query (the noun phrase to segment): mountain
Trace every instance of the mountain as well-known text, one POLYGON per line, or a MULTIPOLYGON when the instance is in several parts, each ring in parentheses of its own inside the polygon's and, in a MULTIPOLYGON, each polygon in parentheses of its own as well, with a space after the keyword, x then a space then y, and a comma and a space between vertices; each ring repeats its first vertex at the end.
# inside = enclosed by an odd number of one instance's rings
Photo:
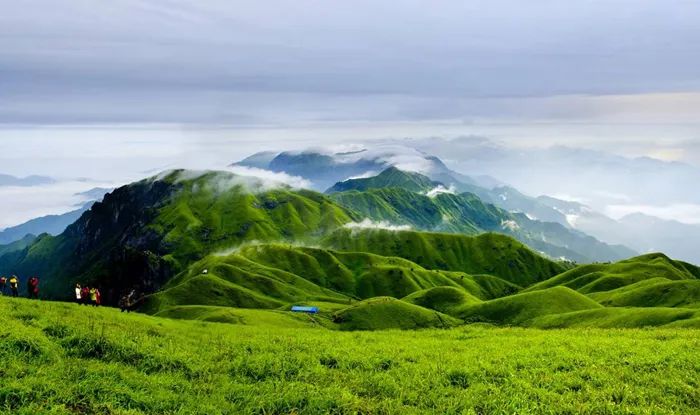
POLYGON ((19 225, 7 228, 0 232, 0 244, 8 244, 22 239, 28 235, 39 235, 44 234, 57 235, 63 232, 68 226, 76 221, 85 211, 89 210, 93 203, 102 199, 106 193, 113 189, 104 188, 94 188, 87 191, 75 194, 89 200, 79 208, 63 214, 49 215, 33 219, 19 225))
POLYGON ((512 236, 524 243, 554 258, 561 257, 580 262, 619 260, 637 254, 624 246, 608 245, 580 232, 557 223, 532 220, 527 215, 512 213, 487 203, 472 193, 453 194, 454 190, 417 173, 405 172, 392 167, 373 177, 348 180, 337 184, 330 189, 331 197, 340 204, 364 217, 399 225, 408 225, 420 230, 474 234, 482 232, 501 232, 512 236))
POLYGON ((625 240, 626 243, 642 252, 662 251, 673 257, 694 262, 700 262, 700 226, 671 220, 666 220, 643 214, 638 213, 625 216, 619 220, 620 225, 616 229, 620 231, 617 235, 618 240, 625 240))
POLYGON ((69 297, 71 285, 77 282, 98 284, 113 294, 105 298, 109 302, 121 291, 136 287, 149 292, 156 290, 171 277, 196 260, 213 251, 229 249, 245 241, 258 240, 302 241, 306 238, 318 237, 326 231, 351 221, 354 217, 323 195, 307 190, 294 191, 281 185, 272 185, 261 180, 220 172, 173 171, 117 189, 98 202, 58 236, 42 235, 19 255, 0 257, 0 269, 11 269, 20 275, 36 274, 42 277, 44 293, 59 298, 69 297))
POLYGON ((427 192, 441 185, 440 183, 431 180, 427 177, 418 173, 402 171, 393 166, 386 169, 376 176, 359 179, 351 179, 337 183, 325 192, 328 193, 334 193, 352 190, 362 191, 372 189, 394 187, 399 188, 413 192, 427 192))
POLYGON ((383 146, 379 145, 368 149, 345 153, 326 153, 310 150, 298 152, 264 152, 256 154, 234 164, 265 169, 301 177, 312 182, 316 190, 332 192, 348 190, 343 183, 348 182, 348 186, 358 189, 356 179, 370 178, 378 175, 390 167, 421 174, 436 183, 441 183, 444 187, 460 193, 468 192, 476 195, 485 202, 492 204, 510 212, 518 212, 526 214, 529 218, 546 222, 556 222, 566 227, 572 227, 566 215, 546 201, 526 195, 514 188, 506 185, 490 176, 481 174, 467 176, 451 169, 439 158, 403 145, 383 146))
POLYGON ((0 270, 24 276, 40 275, 43 295, 53 299, 70 299, 75 282, 101 287, 105 304, 114 304, 121 294, 135 288, 146 295, 139 310, 160 316, 276 327, 309 327, 345 330, 444 328, 472 322, 539 327, 602 326, 606 327, 695 326, 700 320, 700 267, 659 254, 648 254, 617 262, 577 266, 552 260, 505 234, 484 232, 484 227, 497 225, 525 237, 529 234, 557 235, 547 227, 575 232, 556 223, 532 221, 523 214, 514 214, 484 202, 472 194, 454 194, 431 179, 392 168, 386 174, 351 182, 353 189, 327 195, 308 190, 296 190, 278 183, 224 172, 173 170, 114 190, 56 237, 45 234, 0 248, 0 270), (375 216, 423 226, 452 222, 455 233, 417 231, 369 217, 375 216), (289 311, 293 304, 319 307, 318 315, 304 317, 289 311), (384 186, 402 184, 416 191, 384 186))
POLYGON ((40 185, 51 184, 55 182, 55 180, 49 177, 43 176, 34 175, 21 178, 9 175, 4 174, 0 174, 0 186, 20 186, 25 187, 36 186, 40 185))
POLYGON ((389 146, 375 146, 355 151, 339 153, 309 150, 292 152, 291 151, 275 153, 262 151, 234 164, 242 166, 259 168, 301 177, 312 182, 316 190, 323 191, 342 181, 353 178, 374 176, 392 166, 405 171, 418 172, 435 181, 446 183, 457 182, 466 187, 472 186, 488 188, 501 182, 491 177, 482 175, 470 177, 461 174, 450 169, 438 158, 405 146, 393 145, 389 146))
POLYGON ((700 225, 689 224, 671 220, 666 220, 640 213, 633 213, 616 220, 604 215, 581 203, 564 201, 544 196, 537 199, 565 215, 567 221, 571 227, 611 244, 621 244, 632 248, 639 252, 649 252, 662 251, 675 258, 695 262, 700 262, 700 251, 695 247, 700 246, 700 225))
POLYGON ((37 237, 31 234, 26 234, 23 238, 4 245, 0 245, 0 257, 9 254, 22 251, 30 245, 35 241, 37 237))
POLYGON ((57 235, 63 232, 67 227, 78 219, 86 211, 92 206, 93 202, 88 202, 80 208, 60 215, 49 215, 33 219, 22 224, 7 228, 0 232, 0 244, 8 244, 22 239, 27 235, 37 235, 44 234, 57 235))

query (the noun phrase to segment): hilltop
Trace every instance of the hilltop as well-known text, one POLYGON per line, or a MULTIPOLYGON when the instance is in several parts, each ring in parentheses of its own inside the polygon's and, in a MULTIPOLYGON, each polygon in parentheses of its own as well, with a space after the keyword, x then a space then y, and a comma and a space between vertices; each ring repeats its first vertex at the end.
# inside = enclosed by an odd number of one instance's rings
POLYGON ((146 291, 155 291, 170 278, 186 268, 190 263, 213 251, 228 248, 249 240, 296 240, 312 239, 353 219, 352 214, 319 193, 303 190, 294 190, 278 184, 269 185, 259 179, 247 178, 223 172, 201 172, 173 171, 116 189, 94 205, 58 236, 43 235, 22 251, 0 258, 0 268, 13 270, 20 275, 41 275, 44 281, 43 288, 47 295, 65 299, 70 293, 70 288, 76 281, 103 286, 104 292, 115 292, 137 286, 146 291))

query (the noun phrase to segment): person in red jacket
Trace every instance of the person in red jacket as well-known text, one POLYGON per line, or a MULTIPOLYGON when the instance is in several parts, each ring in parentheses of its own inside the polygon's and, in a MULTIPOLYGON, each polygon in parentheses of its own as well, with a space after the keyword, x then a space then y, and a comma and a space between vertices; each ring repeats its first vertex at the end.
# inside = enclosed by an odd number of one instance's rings
POLYGON ((28 280, 27 286, 28 292, 28 296, 31 300, 33 298, 38 300, 39 296, 39 281, 38 277, 34 276, 28 280))
POLYGON ((82 304, 89 305, 90 301, 90 290, 88 286, 85 286, 81 288, 81 296, 82 304))

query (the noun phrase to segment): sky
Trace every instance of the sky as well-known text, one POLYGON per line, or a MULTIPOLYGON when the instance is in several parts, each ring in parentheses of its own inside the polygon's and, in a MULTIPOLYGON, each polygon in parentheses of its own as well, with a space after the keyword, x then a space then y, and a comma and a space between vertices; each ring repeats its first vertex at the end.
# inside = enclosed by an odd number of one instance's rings
MULTIPOLYGON (((537 149, 564 145, 632 158, 643 156, 700 166, 700 2, 680 0, 465 1, 363 0, 348 2, 272 0, 267 2, 170 0, 119 0, 104 2, 77 0, 0 1, 0 172, 18 175, 43 174, 86 185, 120 184, 168 167, 219 167, 259 150, 336 144, 356 140, 475 136, 485 137, 511 149, 537 149)), ((0 210, 0 227, 36 213, 69 208, 66 201, 39 206, 20 189, 0 189, 0 195, 18 201, 0 210)), ((681 202, 685 218, 698 214, 693 201, 681 202)), ((655 211, 672 218, 675 211, 656 206, 655 211)), ((531 191, 541 192, 542 186, 531 185, 531 191)))

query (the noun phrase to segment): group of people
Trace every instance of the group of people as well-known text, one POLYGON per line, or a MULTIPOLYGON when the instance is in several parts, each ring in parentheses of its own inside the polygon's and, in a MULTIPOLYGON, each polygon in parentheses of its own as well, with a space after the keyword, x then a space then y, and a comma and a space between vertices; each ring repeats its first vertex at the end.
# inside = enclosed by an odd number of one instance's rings
POLYGON ((75 288, 75 297, 78 304, 98 306, 101 305, 101 294, 99 289, 95 287, 91 287, 85 286, 83 287, 78 283, 75 288))
MULTIPOLYGON (((13 275, 8 278, 4 276, 0 276, 0 295, 10 295, 13 297, 19 297, 19 278, 15 275, 13 275)), ((27 280, 27 293, 29 298, 39 299, 39 277, 33 276, 27 280)))

